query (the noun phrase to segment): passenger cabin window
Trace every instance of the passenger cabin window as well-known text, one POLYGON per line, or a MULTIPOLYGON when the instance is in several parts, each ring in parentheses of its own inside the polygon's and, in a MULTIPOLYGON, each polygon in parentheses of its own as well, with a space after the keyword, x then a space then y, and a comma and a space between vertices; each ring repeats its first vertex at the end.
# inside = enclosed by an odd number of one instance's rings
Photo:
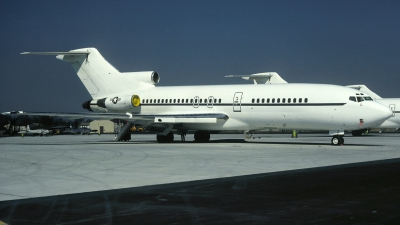
POLYGON ((270 103, 270 99, 268 97, 267 102, 268 103, 270 103))
POLYGON ((302 103, 302 98, 299 98, 299 103, 302 103))
POLYGON ((304 102, 307 103, 308 103, 308 98, 305 98, 304 102))
POLYGON ((291 98, 288 98, 288 103, 291 103, 291 98))
POLYGON ((261 102, 260 101, 259 97, 257 100, 257 103, 261 102))
POLYGON ((282 101, 282 103, 285 103, 285 98, 283 98, 282 101))
POLYGON ((296 98, 294 98, 293 101, 293 103, 296 103, 296 98))
POLYGON ((252 100, 252 103, 256 102, 255 101, 254 97, 252 100))
POLYGON ((221 99, 219 99, 219 103, 221 103, 221 99))
POLYGON ((200 99, 199 102, 202 103, 202 99, 200 99))
POLYGON ((262 100, 262 103, 266 102, 265 101, 264 97, 262 100))
POLYGON ((272 102, 273 103, 275 103, 275 99, 273 97, 272 102))
POLYGON ((277 101, 277 103, 280 103, 280 98, 278 98, 277 101))

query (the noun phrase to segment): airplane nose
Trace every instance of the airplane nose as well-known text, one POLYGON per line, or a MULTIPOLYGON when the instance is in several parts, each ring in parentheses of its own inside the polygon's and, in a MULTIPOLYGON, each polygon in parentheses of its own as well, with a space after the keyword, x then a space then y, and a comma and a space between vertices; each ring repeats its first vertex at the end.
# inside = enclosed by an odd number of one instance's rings
POLYGON ((377 102, 370 102, 372 103, 369 108, 369 115, 373 116, 368 120, 370 122, 368 124, 364 124, 370 127, 375 127, 379 126, 385 121, 391 117, 392 117, 393 113, 391 109, 377 102))
POLYGON ((379 110, 379 115, 382 119, 386 120, 391 117, 392 117, 393 113, 393 111, 389 108, 388 107, 378 103, 379 105, 380 106, 376 108, 379 110))

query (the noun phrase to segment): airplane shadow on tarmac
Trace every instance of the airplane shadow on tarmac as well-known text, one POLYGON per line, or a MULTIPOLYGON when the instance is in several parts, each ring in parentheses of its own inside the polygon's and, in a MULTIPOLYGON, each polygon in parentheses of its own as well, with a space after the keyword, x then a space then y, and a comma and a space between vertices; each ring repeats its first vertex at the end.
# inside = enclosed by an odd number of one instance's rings
POLYGON ((184 182, 148 186, 44 197, 0 202, 0 223, 14 224, 160 224, 310 224, 399 224, 400 218, 400 159, 379 161, 278 172, 184 182))

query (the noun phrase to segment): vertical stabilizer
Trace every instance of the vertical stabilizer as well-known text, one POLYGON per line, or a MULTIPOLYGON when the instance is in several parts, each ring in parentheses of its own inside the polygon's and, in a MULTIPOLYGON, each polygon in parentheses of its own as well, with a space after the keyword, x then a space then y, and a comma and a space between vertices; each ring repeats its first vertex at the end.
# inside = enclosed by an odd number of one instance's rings
POLYGON ((69 62, 88 91, 93 98, 98 98, 105 97, 111 94, 118 92, 120 87, 120 81, 114 77, 121 73, 116 69, 109 63, 104 58, 97 49, 93 48, 84 48, 70 51, 69 53, 79 53, 77 54, 59 54, 56 58, 64 61, 69 62))
POLYGON ((156 72, 152 71, 133 72, 127 73, 121 73, 108 62, 100 53, 96 48, 81 48, 83 49, 78 49, 67 52, 25 52, 20 54, 54 55, 57 55, 56 58, 63 61, 69 62, 88 91, 93 99, 98 99, 112 96, 116 94, 137 89, 141 89, 154 87, 160 80, 159 76, 156 72))

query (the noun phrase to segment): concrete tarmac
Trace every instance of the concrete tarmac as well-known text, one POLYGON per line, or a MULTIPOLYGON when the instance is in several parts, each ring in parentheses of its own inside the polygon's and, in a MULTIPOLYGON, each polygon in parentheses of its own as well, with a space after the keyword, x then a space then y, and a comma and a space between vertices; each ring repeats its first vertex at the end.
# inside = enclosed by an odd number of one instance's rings
POLYGON ((359 137, 345 137, 345 146, 330 146, 330 136, 322 134, 300 134, 298 139, 290 138, 290 134, 272 134, 254 135, 255 139, 243 141, 243 135, 231 134, 212 135, 210 143, 194 143, 191 135, 187 135, 186 142, 182 143, 179 136, 175 136, 176 142, 169 144, 158 144, 155 140, 155 135, 143 134, 134 134, 130 142, 112 142, 113 135, 80 135, 41 137, 20 137, 0 138, 0 223, 16 224, 24 222, 46 224, 78 224, 82 223, 131 224, 133 219, 138 223, 197 223, 256 223, 275 222, 283 224, 290 222, 308 223, 314 221, 347 223, 357 221, 363 223, 370 219, 370 213, 359 215, 357 220, 350 220, 352 215, 374 205, 384 206, 385 210, 380 209, 380 215, 372 212, 379 223, 399 221, 400 210, 399 201, 400 186, 399 181, 400 133, 373 134, 359 137), (347 210, 340 211, 341 200, 332 207, 332 201, 337 201, 338 196, 352 201, 359 191, 361 197, 355 198, 358 203, 346 204, 347 210), (327 205, 327 211, 313 214, 313 210, 322 210, 327 205), (372 189, 374 194, 366 194, 365 187, 372 189), (312 201, 314 194, 318 196, 317 204, 312 201), (386 195, 381 202, 378 193, 386 195), (31 208, 38 209, 33 213, 28 213, 31 208), (304 214, 298 210, 302 206, 304 214), (83 211, 76 212, 77 207, 83 211))

